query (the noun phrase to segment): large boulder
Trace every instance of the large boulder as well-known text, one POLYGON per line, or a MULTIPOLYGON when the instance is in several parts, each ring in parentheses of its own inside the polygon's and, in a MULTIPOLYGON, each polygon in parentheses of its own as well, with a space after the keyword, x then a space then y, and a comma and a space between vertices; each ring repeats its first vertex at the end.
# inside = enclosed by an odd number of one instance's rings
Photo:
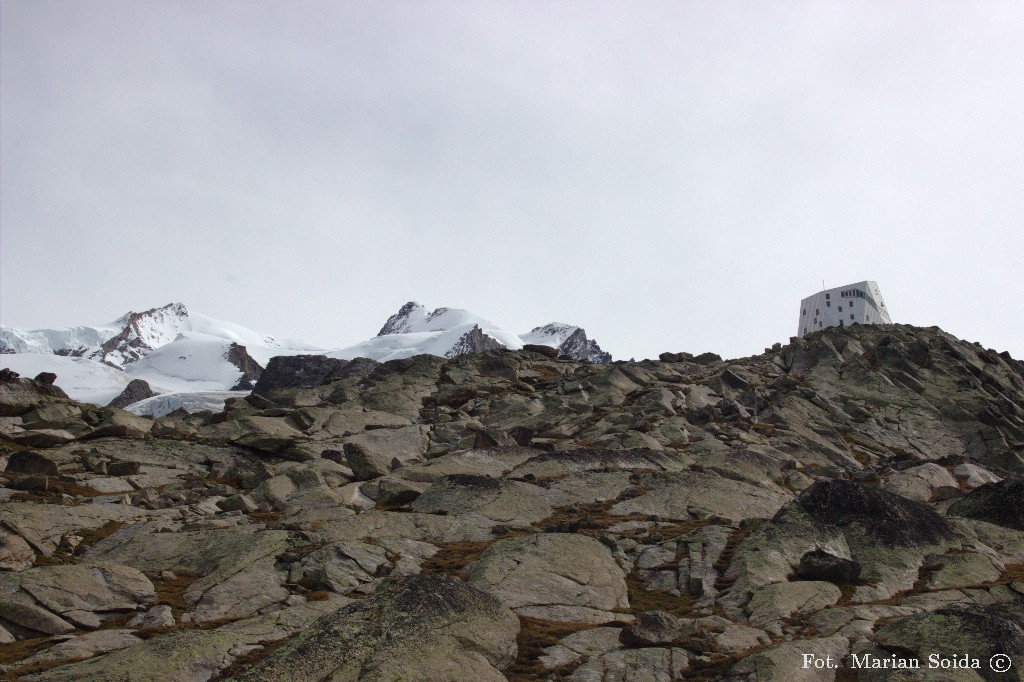
POLYGON ((241 682, 322 682, 391 682, 395 680, 430 680, 438 682, 460 682, 464 680, 502 682, 506 678, 499 672, 515 659, 519 626, 517 617, 497 599, 453 578, 430 575, 418 575, 397 579, 389 579, 368 599, 348 606, 315 622, 302 633, 237 679, 241 682))
POLYGON ((367 480, 385 475, 392 469, 421 459, 425 454, 428 442, 425 426, 408 426, 399 428, 377 429, 363 432, 349 438, 344 447, 346 462, 358 480, 367 480))
POLYGON ((875 487, 844 480, 828 480, 818 482, 803 491, 797 501, 798 505, 817 522, 841 527, 858 526, 879 543, 892 546, 916 546, 932 544, 953 538, 953 531, 944 518, 928 507, 875 487))

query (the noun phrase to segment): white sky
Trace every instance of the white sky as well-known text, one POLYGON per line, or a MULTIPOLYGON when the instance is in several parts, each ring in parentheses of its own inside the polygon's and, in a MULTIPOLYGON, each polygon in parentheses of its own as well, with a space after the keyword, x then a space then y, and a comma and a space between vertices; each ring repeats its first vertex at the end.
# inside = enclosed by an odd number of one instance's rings
POLYGON ((618 359, 652 357, 665 350, 749 355, 795 334, 799 300, 819 289, 867 279, 878 280, 894 320, 943 329, 1024 358, 1024 2, 828 2, 389 1, 276 2, 0 0, 0 323, 25 327, 107 322, 126 312, 180 301, 198 312, 278 335, 339 348, 372 336, 405 301, 466 308, 515 333, 555 320, 581 325, 618 359))

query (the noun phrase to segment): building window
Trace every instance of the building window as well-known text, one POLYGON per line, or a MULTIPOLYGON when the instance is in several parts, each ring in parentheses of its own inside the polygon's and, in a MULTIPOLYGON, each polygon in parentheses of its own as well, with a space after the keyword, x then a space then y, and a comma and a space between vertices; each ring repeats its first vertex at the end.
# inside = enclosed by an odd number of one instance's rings
POLYGON ((844 326, 844 324, 843 320, 840 319, 839 322, 839 326, 842 327, 844 326))
POLYGON ((828 300, 830 299, 830 294, 826 293, 825 297, 827 301, 828 300))
POLYGON ((802 315, 806 315, 806 309, 803 309, 802 311, 802 315))
POLYGON ((830 307, 830 301, 826 301, 826 307, 830 307))
POLYGON ((841 313, 843 310, 842 306, 839 306, 838 311, 841 313))
POLYGON ((854 315, 852 314, 851 313, 850 318, 851 321, 854 320, 854 315))

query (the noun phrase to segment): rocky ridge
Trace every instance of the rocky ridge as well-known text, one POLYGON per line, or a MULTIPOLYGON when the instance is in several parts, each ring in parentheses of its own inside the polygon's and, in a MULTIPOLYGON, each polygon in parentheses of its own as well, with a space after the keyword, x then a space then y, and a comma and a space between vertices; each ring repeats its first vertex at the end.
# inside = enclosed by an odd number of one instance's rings
POLYGON ((307 680, 718 680, 921 679, 920 673, 849 668, 857 656, 927 661, 930 653, 964 653, 986 665, 995 653, 1011 657, 1010 673, 964 668, 942 679, 1020 679, 1024 663, 1024 363, 933 329, 891 325, 829 329, 738 361, 672 351, 655 360, 598 364, 537 350, 492 350, 448 359, 425 355, 382 363, 327 363, 290 358, 279 374, 295 385, 267 386, 246 398, 230 399, 223 413, 173 414, 154 420, 68 400, 49 377, 0 376, 0 665, 7 678, 39 680, 307 680), (830 658, 842 668, 801 668, 804 656, 830 658))

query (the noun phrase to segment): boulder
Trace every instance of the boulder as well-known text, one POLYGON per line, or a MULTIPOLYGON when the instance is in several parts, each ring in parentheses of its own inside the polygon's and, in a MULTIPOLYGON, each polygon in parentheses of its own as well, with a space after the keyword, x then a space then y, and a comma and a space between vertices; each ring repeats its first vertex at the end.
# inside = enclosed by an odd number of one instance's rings
POLYGON ((636 623, 625 628, 621 632, 619 640, 623 645, 635 647, 648 647, 669 645, 682 637, 688 631, 681 620, 663 611, 647 611, 640 615, 636 623))
POLYGON ((803 580, 832 582, 837 585, 843 585, 855 582, 859 577, 861 570, 861 566, 858 562, 831 554, 821 549, 817 549, 806 553, 801 557, 796 573, 803 580))
POLYGON ((859 526, 869 535, 881 543, 892 546, 915 546, 932 544, 953 538, 953 532, 944 518, 931 509, 921 504, 870 486, 845 480, 829 480, 817 482, 802 492, 798 499, 798 505, 817 522, 842 527, 853 525, 859 526))
POLYGON ((358 480, 369 480, 386 474, 394 468, 396 463, 400 466, 421 459, 426 452, 427 440, 423 427, 417 426, 409 426, 400 428, 378 429, 361 433, 349 438, 344 447, 347 463, 358 480))
POLYGON ((826 661, 830 659, 837 668, 850 650, 850 644, 846 637, 837 635, 831 637, 800 640, 780 643, 743 658, 734 665, 724 679, 728 682, 822 682, 836 679, 836 669, 816 668, 812 665, 806 668, 802 667, 802 662, 807 656, 812 661, 826 661))
POLYGON ((149 433, 153 426, 153 421, 119 409, 104 409, 100 421, 94 425, 93 431, 87 434, 86 438, 112 437, 119 438, 144 438, 149 433))
POLYGON ((456 474, 440 478, 421 494, 409 507, 414 511, 426 513, 460 515, 473 513, 482 515, 498 523, 510 523, 521 526, 540 521, 552 515, 554 509, 551 503, 552 493, 538 486, 518 481, 509 481, 468 474, 456 474))
POLYGON ((6 472, 12 474, 39 474, 49 476, 58 476, 59 472, 56 463, 50 459, 40 454, 30 451, 15 451, 10 457, 7 463, 6 472))
POLYGON ((841 591, 837 586, 829 582, 819 581, 800 581, 796 582, 777 583, 761 588, 755 592, 748 606, 750 624, 755 627, 764 629, 777 635, 782 635, 781 624, 783 620, 795 615, 807 616, 836 603, 841 596, 841 591))
POLYGON ((929 502, 941 488, 957 488, 957 481, 950 472, 937 464, 930 462, 894 473, 881 485, 884 489, 911 500, 922 502, 929 502))
POLYGON ((638 496, 620 502, 612 507, 611 513, 618 515, 640 514, 657 516, 670 519, 689 520, 695 516, 703 517, 717 516, 736 521, 748 518, 770 518, 785 504, 792 499, 791 495, 778 488, 752 484, 726 478, 714 472, 704 471, 642 473, 639 477, 638 486, 647 491, 638 496))
POLYGON ((682 679, 689 665, 691 654, 682 648, 672 648, 653 647, 647 648, 619 650, 590 657, 567 678, 571 682, 586 682, 612 680, 654 682, 671 682, 682 679))
POLYGON ((483 682, 500 682, 506 679, 500 672, 515 659, 519 626, 517 617, 493 597, 453 578, 430 575, 418 575, 386 580, 370 598, 350 605, 322 618, 251 669, 236 678, 240 682, 327 682, 390 682, 401 679, 458 682, 471 679, 483 682))

